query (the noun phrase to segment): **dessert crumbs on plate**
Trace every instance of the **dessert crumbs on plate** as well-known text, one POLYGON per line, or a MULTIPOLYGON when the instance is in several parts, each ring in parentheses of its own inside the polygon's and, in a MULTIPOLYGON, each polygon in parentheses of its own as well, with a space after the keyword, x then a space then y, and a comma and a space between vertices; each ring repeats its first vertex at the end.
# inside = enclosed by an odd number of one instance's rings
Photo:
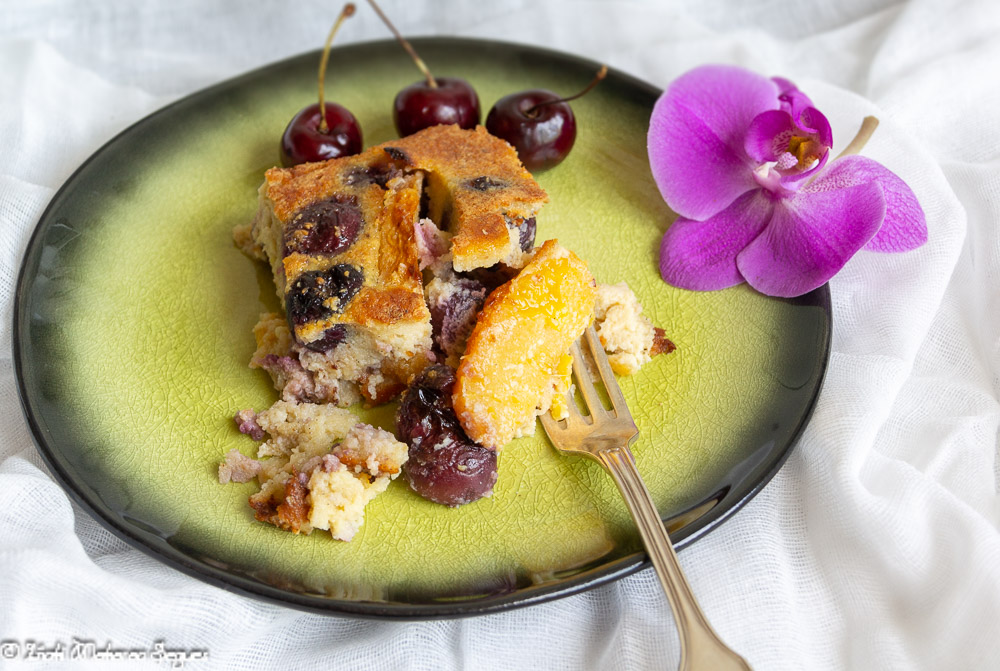
MULTIPOLYGON (((296 533, 309 533, 314 529, 329 530, 333 538, 349 541, 364 523, 364 506, 399 475, 407 459, 407 447, 386 430, 358 422, 354 414, 333 405, 278 401, 270 409, 255 415, 254 421, 268 436, 259 446, 257 460, 231 449, 219 469, 219 482, 248 482, 256 477, 261 490, 249 498, 257 519, 296 533)), ((246 425, 252 411, 240 411, 237 419, 246 425)))

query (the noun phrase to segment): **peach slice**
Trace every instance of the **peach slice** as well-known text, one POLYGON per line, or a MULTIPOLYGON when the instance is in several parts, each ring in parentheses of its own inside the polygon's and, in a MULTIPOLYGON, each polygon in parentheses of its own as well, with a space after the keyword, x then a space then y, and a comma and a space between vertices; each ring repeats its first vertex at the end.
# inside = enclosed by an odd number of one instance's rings
POLYGON ((585 262, 554 240, 548 240, 518 274, 491 294, 481 312, 459 365, 452 403, 462 427, 474 442, 494 450, 499 449, 513 438, 518 431, 530 423, 560 361, 593 318, 597 286, 585 262))

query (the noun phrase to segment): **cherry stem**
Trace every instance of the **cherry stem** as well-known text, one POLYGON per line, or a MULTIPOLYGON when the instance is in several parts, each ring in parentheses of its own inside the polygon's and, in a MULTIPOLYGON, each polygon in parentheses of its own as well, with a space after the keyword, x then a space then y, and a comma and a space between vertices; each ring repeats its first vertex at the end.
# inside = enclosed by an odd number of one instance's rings
POLYGON ((528 117, 535 117, 539 108, 547 105, 571 101, 579 98, 586 94, 605 78, 608 70, 607 65, 602 65, 592 81, 582 90, 575 95, 559 99, 541 102, 528 109, 525 113, 528 117))
POLYGON ((841 152, 836 158, 838 159, 844 156, 856 154, 860 153, 872 136, 880 121, 874 116, 868 116, 863 119, 862 124, 858 132, 851 142, 841 152))
POLYGON ((319 68, 318 79, 318 86, 319 106, 321 114, 320 122, 318 128, 319 132, 325 134, 329 132, 329 127, 326 120, 326 111, 324 99, 324 83, 327 65, 333 39, 345 19, 353 15, 356 9, 354 3, 346 3, 328 35, 322 54, 319 68))
POLYGON ((385 14, 374 0, 368 0, 369 3, 381 19, 394 35, 397 40, 410 56, 418 68, 425 77, 430 88, 434 89, 438 88, 438 85, 428 68, 412 46, 401 34, 385 14))

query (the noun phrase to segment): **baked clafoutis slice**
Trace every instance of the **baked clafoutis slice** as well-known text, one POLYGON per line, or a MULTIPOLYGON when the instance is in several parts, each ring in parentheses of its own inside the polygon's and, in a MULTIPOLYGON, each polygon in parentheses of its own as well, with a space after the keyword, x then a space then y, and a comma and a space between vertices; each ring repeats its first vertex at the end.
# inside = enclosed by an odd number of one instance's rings
POLYGON ((429 312, 424 301, 414 233, 420 205, 422 174, 399 172, 381 149, 373 148, 358 156, 267 171, 252 232, 253 241, 262 249, 271 265, 278 296, 283 302, 292 341, 289 353, 273 352, 294 359, 326 388, 338 390, 334 397, 307 399, 348 405, 358 400, 357 391, 371 404, 380 404, 397 395, 430 360, 431 336, 429 312))
MULTIPOLYGON (((451 259, 456 270, 472 270, 502 263, 518 268, 535 240, 535 214, 548 197, 519 162, 513 148, 479 128, 470 132, 454 126, 436 126, 404 138, 370 148, 358 156, 268 170, 259 192, 259 208, 251 230, 237 229, 236 238, 241 247, 270 261, 278 295, 285 308, 291 339, 288 351, 268 350, 269 358, 255 357, 253 365, 269 370, 284 399, 349 405, 363 397, 370 404, 381 404, 395 397, 433 359, 430 314, 424 299, 417 235, 424 192, 427 214, 438 226, 449 229, 451 259), (310 378, 311 395, 295 397, 281 382, 310 378)), ((270 317, 258 325, 258 330, 275 327, 270 317)), ((271 334, 264 339, 281 340, 281 334, 271 334)))

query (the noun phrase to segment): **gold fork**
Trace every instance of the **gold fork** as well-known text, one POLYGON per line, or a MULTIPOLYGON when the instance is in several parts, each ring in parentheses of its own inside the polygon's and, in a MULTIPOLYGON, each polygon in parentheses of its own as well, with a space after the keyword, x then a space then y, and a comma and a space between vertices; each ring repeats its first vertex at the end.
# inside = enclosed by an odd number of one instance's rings
POLYGON ((570 400, 569 418, 555 421, 548 412, 540 418, 551 443, 561 452, 583 455, 599 462, 614 479, 636 523, 653 566, 665 591, 677 625, 680 643, 680 670, 685 671, 750 671, 751 667, 744 659, 725 645, 714 631, 698 605, 681 569, 666 530, 637 468, 629 448, 639 434, 594 328, 590 326, 572 348, 573 368, 578 388, 590 415, 584 417, 570 400), (611 402, 611 411, 604 407, 581 348, 581 341, 585 342, 611 402))

